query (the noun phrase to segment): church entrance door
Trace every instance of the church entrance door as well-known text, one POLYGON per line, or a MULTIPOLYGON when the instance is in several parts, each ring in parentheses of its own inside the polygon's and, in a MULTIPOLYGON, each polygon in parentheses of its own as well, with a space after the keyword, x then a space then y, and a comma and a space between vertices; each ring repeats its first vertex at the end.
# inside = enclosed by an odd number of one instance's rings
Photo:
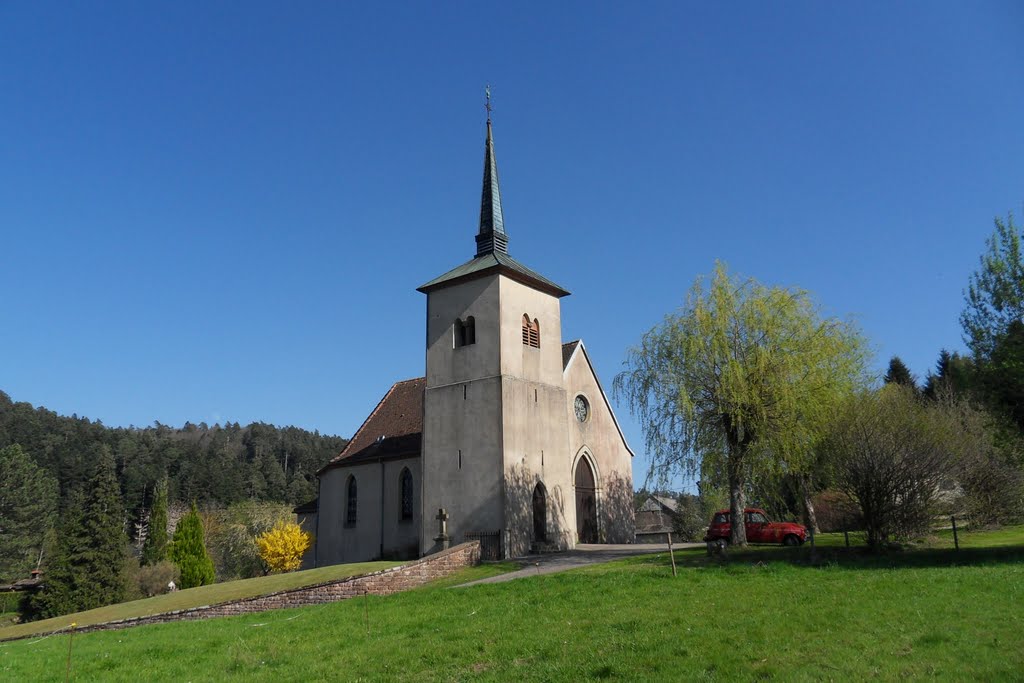
POLYGON ((580 457, 576 468, 575 479, 576 514, 578 542, 583 543, 599 543, 597 518, 596 487, 594 473, 586 457, 580 457))
POLYGON ((546 502, 546 492, 542 483, 538 483, 534 490, 532 502, 533 514, 533 536, 535 542, 543 543, 547 541, 546 502))

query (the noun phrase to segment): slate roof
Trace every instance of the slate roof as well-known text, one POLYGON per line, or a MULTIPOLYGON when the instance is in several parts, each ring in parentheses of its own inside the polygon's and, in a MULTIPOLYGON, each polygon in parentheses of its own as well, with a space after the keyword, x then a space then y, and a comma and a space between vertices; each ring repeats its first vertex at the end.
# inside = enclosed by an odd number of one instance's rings
POLYGON ((474 258, 417 288, 417 291, 425 293, 447 286, 483 277, 495 273, 500 273, 512 279, 531 286, 560 298, 569 295, 569 291, 518 262, 506 253, 495 251, 474 258))
POLYGON ((562 344, 562 354, 563 370, 565 370, 573 353, 582 340, 576 340, 562 344))
POLYGON ((318 474, 330 468, 358 464, 363 462, 406 457, 418 457, 421 451, 425 378, 421 377, 395 383, 360 427, 342 452, 323 467, 318 474))
POLYGON ((318 497, 312 500, 297 506, 293 509, 293 513, 298 514, 303 514, 316 513, 318 510, 318 497))

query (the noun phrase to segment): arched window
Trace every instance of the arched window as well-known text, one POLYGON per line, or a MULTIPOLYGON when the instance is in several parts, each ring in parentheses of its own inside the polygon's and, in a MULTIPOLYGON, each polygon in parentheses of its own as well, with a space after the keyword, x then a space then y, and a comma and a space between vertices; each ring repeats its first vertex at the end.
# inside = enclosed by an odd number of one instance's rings
POLYGON ((401 502, 400 519, 405 520, 411 520, 413 517, 413 478, 409 468, 404 468, 400 476, 400 498, 401 502))
POLYGON ((454 325, 454 347, 458 348, 469 345, 475 344, 475 320, 473 316, 469 316, 465 320, 457 319, 454 325))
POLYGON ((534 348, 540 348, 540 327, 538 318, 531 321, 529 316, 524 314, 522 322, 522 337, 524 345, 534 348))
POLYGON ((533 519, 533 540, 540 543, 547 542, 547 497, 546 490, 542 482, 538 482, 534 490, 532 499, 533 519))
POLYGON ((357 518, 357 484, 354 476, 350 476, 348 482, 347 489, 346 512, 346 524, 351 526, 356 524, 357 518))

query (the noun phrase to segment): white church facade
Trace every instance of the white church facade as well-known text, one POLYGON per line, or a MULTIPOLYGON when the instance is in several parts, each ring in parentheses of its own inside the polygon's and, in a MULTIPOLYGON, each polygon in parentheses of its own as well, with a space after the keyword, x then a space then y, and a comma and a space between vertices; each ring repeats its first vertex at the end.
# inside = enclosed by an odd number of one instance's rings
POLYGON ((561 343, 561 299, 570 293, 510 257, 501 206, 491 124, 488 117, 482 200, 475 258, 419 287, 427 297, 426 376, 393 384, 341 453, 320 470, 318 499, 296 509, 302 525, 316 536, 306 564, 313 566, 387 558, 416 558, 475 537, 481 540, 484 556, 494 559, 521 556, 533 550, 573 548, 578 543, 632 543, 634 538, 632 454, 581 340, 561 343))

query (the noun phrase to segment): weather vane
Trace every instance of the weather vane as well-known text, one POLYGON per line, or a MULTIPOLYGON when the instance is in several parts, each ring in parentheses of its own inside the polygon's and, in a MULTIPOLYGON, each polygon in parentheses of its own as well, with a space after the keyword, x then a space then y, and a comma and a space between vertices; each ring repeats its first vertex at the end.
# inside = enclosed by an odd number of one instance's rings
POLYGON ((490 123, 491 117, 492 108, 490 103, 491 97, 490 87, 488 83, 485 87, 485 96, 486 100, 485 104, 485 108, 487 112, 487 122, 490 123))

